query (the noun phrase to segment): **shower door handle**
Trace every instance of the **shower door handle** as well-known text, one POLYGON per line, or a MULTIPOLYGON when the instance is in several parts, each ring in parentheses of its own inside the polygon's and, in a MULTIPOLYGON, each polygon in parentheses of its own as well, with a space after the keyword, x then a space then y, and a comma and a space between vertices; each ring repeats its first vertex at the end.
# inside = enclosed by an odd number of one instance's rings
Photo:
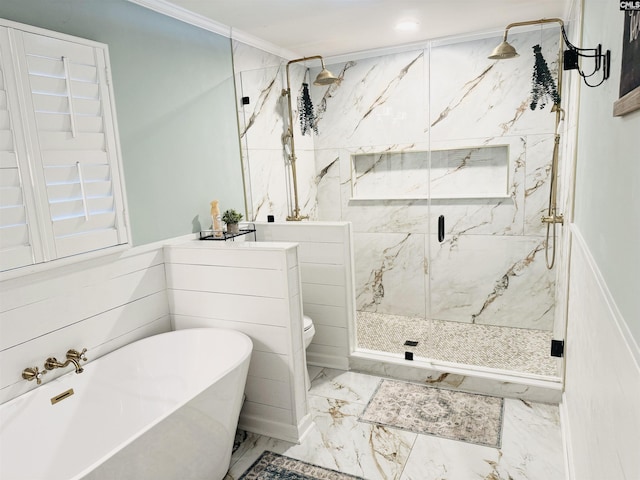
POLYGON ((440 215, 438 221, 438 240, 441 244, 444 240, 445 236, 445 219, 444 215, 440 215))

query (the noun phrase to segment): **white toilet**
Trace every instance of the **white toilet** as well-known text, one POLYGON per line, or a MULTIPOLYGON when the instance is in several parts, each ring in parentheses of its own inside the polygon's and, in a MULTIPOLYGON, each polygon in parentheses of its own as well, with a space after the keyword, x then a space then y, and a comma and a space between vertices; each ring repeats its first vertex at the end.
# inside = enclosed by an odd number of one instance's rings
MULTIPOLYGON (((310 345, 315 334, 315 328, 313 324, 312 319, 306 315, 303 315, 303 323, 304 331, 303 335, 305 350, 310 345)), ((307 365, 305 365, 305 384, 308 391, 310 388, 310 380, 307 365)))

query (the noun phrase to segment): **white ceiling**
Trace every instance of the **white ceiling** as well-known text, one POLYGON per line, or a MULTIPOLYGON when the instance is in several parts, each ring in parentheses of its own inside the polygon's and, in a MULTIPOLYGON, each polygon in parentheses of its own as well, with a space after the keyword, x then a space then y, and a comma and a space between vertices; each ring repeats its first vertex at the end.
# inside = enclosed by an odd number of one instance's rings
POLYGON ((503 30, 507 23, 553 17, 565 18, 570 0, 168 0, 164 3, 172 4, 231 28, 232 32, 249 35, 299 56, 321 55, 328 57, 368 50, 405 45, 432 39, 464 34, 503 30), (394 27, 396 23, 407 19, 415 19, 419 24, 417 30, 410 32, 396 31, 394 27))

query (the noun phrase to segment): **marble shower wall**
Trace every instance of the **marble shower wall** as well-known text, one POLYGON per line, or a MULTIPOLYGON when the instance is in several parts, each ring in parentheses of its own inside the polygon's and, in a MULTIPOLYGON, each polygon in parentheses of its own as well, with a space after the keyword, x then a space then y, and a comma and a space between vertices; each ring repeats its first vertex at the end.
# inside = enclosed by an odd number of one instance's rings
MULTIPOLYGON (((286 87, 286 66, 288 60, 233 40, 233 49, 241 150, 242 154, 248 219, 266 221, 268 215, 274 215, 276 221, 285 221, 292 210, 292 189, 289 160, 282 143, 282 135, 286 132, 288 124, 287 98, 281 94, 286 87), (248 104, 243 104, 243 98, 248 98, 248 104)), ((315 167, 313 139, 310 135, 302 136, 297 113, 297 100, 303 80, 309 82, 306 68, 301 62, 290 66, 291 89, 299 198, 299 202, 302 214, 310 215, 313 219, 316 206, 315 167)))
MULTIPOLYGON (((234 40, 233 49, 239 126, 248 220, 266 220, 268 215, 274 215, 277 221, 284 221, 292 208, 293 200, 289 158, 283 147, 282 136, 287 130, 288 122, 287 97, 281 94, 286 87, 286 70, 287 60, 234 40)), ((313 140, 309 135, 302 137, 297 119, 297 101, 299 90, 306 74, 306 68, 301 64, 292 64, 290 70, 294 129, 299 185, 299 203, 303 212, 308 212, 315 204, 315 188, 310 189, 308 179, 315 176, 313 140)))
MULTIPOLYGON (((551 70, 555 71, 559 36, 556 28, 509 36, 521 56, 513 60, 496 62, 485 58, 502 37, 446 44, 430 43, 423 49, 327 65, 342 80, 328 87, 310 87, 318 121, 319 136, 302 137, 296 124, 301 212, 314 219, 352 221, 354 234, 357 310, 464 322, 550 330, 554 323, 554 272, 546 269, 544 257, 545 231, 539 219, 546 210, 555 119, 549 108, 533 111, 529 110, 534 45, 540 43, 551 70), (482 164, 461 156, 459 162, 440 162, 441 151, 503 145, 508 151, 508 161, 492 165, 496 172, 488 174, 482 164), (438 216, 445 215, 445 241, 437 242, 438 216), (483 184, 490 180, 501 188, 489 197, 483 184), (446 189, 437 190, 437 177, 448 183, 446 189), (386 190, 376 199, 376 182, 386 190), (389 169, 388 183, 380 172, 389 169), (390 183, 392 178, 412 181, 390 183), (437 163, 441 168, 424 171, 437 163)), ((250 95, 253 103, 240 109, 243 155, 248 162, 253 217, 263 220, 268 212, 283 221, 286 214, 286 180, 280 136, 284 130, 282 105, 279 100, 285 62, 281 59, 264 60, 265 53, 237 43, 234 52, 253 60, 235 63, 242 86, 242 95, 250 95)), ((301 67, 291 88, 296 96, 305 69, 301 67)))

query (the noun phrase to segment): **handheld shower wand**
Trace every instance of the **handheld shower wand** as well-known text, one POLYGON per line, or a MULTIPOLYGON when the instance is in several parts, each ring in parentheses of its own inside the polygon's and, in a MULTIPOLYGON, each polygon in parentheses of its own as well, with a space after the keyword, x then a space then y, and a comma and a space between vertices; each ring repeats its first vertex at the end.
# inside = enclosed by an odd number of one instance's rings
MULTIPOLYGON (((545 256, 547 269, 552 269, 555 263, 556 241, 556 224, 565 222, 563 215, 557 213, 557 179, 560 136, 559 130, 560 124, 564 117, 564 111, 561 107, 562 93, 562 68, 559 66, 563 64, 563 36, 559 42, 557 86, 557 101, 555 101, 551 111, 555 114, 555 129, 554 144, 551 165, 550 194, 547 215, 542 217, 541 221, 546 224, 546 235, 545 256)), ((518 56, 516 49, 507 42, 508 31, 513 27, 552 23, 559 23, 564 33, 564 22, 558 18, 550 18, 509 24, 505 29, 503 40, 494 50, 488 58, 493 59, 509 59, 518 56)))

